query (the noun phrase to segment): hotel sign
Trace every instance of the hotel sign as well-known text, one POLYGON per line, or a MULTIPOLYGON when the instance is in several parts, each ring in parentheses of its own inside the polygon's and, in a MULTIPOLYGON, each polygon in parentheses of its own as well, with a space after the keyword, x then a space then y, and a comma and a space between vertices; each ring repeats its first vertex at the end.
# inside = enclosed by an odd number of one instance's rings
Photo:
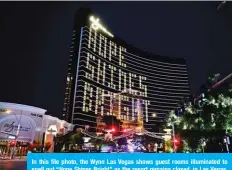
POLYGON ((100 21, 99 18, 94 18, 96 17, 92 16, 90 17, 91 27, 92 28, 97 31, 97 30, 101 30, 102 31, 108 35, 112 37, 114 37, 101 23, 100 25, 100 21))
MULTIPOLYGON (((21 115, 19 121, 20 119, 19 123, 15 115, 11 114, 6 116, 0 117, 0 132, 3 132, 8 133, 14 135, 18 135, 18 140, 28 141, 29 142, 33 141, 35 134, 36 124, 34 120, 27 116, 21 115)), ((0 138, 4 138, 4 136, 0 135, 0 138)))
POLYGON ((7 112, 7 109, 0 109, 0 112, 4 112, 3 113, 7 112))

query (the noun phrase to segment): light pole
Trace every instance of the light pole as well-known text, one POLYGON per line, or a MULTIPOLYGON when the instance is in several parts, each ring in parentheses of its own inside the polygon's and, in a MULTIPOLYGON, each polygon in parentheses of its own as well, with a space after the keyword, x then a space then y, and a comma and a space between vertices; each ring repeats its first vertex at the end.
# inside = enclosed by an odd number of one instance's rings
POLYGON ((202 146, 202 151, 204 154, 204 147, 206 146, 206 142, 204 141, 203 141, 202 146))
POLYGON ((229 147, 230 143, 229 137, 227 136, 224 137, 224 142, 226 146, 227 153, 230 153, 229 147))
POLYGON ((172 122, 172 128, 173 142, 173 150, 175 154, 176 151, 175 138, 175 129, 174 122, 172 122))

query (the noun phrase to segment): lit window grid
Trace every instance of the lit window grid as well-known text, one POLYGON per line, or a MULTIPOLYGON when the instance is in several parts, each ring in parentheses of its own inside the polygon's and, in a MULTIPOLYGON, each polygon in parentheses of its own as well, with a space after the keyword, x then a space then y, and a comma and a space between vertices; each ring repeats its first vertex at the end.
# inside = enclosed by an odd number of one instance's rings
POLYGON ((134 111, 135 113, 134 106, 134 98, 132 98, 132 119, 134 122, 134 111))
MULTIPOLYGON (((141 95, 143 95, 144 96, 147 97, 147 86, 146 85, 142 85, 142 90, 144 90, 144 93, 141 93, 141 95)), ((119 81, 121 81, 121 75, 119 71, 119 81)), ((134 82, 132 82, 132 88, 134 86, 134 82)), ((119 84, 119 87, 121 86, 121 83, 119 84)), ((115 76, 113 76, 114 78, 115 76)), ((120 87, 119 90, 120 90, 120 87)), ((120 70, 119 70, 120 71, 120 70)), ((112 76, 111 76, 112 77, 112 76)), ((115 86, 114 86, 115 87, 115 86)))
POLYGON ((90 34, 92 34, 92 30, 90 29, 89 33, 88 44, 88 48, 91 48, 91 39, 92 35, 90 34))
MULTIPOLYGON (((184 69, 185 72, 187 73, 186 69, 186 65, 181 65, 182 67, 181 68, 184 69)), ((126 54, 127 50, 125 48, 121 48, 123 49, 122 52, 123 50, 126 54)), ((176 68, 180 68, 180 67, 180 65, 176 66, 174 67, 176 68)), ((107 44, 107 41, 104 43, 107 44)), ((172 67, 174 66, 170 66, 168 67, 172 67)), ((101 35, 103 34, 98 34, 101 35)), ((110 43, 109 46, 110 48, 110 43)), ((120 47, 122 46, 117 46, 120 47)), ((164 66, 167 67, 169 66, 164 66)), ((167 62, 166 64, 168 64, 167 62)), ((140 58, 141 58, 141 57, 140 56, 140 58)), ((148 62, 149 62, 149 61, 148 60, 148 62)), ((159 63, 159 62, 158 61, 158 63, 159 63)), ((162 62, 161 61, 161 63, 162 63, 162 62)), ((159 65, 158 64, 158 66, 159 66, 159 65)))
MULTIPOLYGON (((100 33, 99 47, 97 48, 99 48, 98 52, 99 56, 103 56, 105 59, 107 46, 107 40, 105 39, 104 47, 103 51, 104 49, 104 53, 102 53, 102 46, 103 46, 102 44, 103 40, 102 42, 103 37, 102 39, 103 36, 100 33)), ((109 61, 111 61, 111 57, 113 56, 117 56, 117 46, 114 42, 110 41, 109 50, 109 61)), ((90 37, 88 38, 88 42, 91 42, 90 40, 92 40, 94 42, 93 51, 96 52, 96 42, 97 44, 96 35, 94 38, 90 37)), ((119 65, 125 67, 126 69, 126 64, 124 63, 122 63, 123 55, 122 57, 120 53, 119 57, 119 65)), ((88 43, 88 48, 92 49, 91 48, 91 45, 88 43)), ((120 52, 122 51, 120 47, 120 51, 119 49, 120 52)))
MULTIPOLYGON (((86 102, 87 101, 83 101, 83 111, 86 112, 91 111, 92 107, 92 101, 89 97, 85 97, 86 95, 86 91, 88 91, 88 90, 91 92, 93 88, 91 88, 88 86, 91 84, 85 83, 88 84, 84 87, 86 87, 86 89, 84 93, 84 98, 88 100, 89 101, 88 103, 90 104, 87 104, 89 106, 86 106, 86 102), (89 89, 87 88, 90 88, 90 90, 89 89)), ((124 106, 124 111, 126 114, 127 115, 126 118, 127 119, 129 120, 129 108, 128 106, 124 106)), ((123 96, 123 98, 125 101, 129 101, 129 97, 127 96, 123 96)), ((110 113, 108 114, 112 115, 112 106, 114 106, 113 103, 110 103, 111 106, 110 113)), ((102 105, 101 108, 101 114, 103 114, 104 107, 102 105)), ((112 102, 113 98, 113 95, 114 94, 110 93, 111 95, 110 99, 112 102)), ((119 106, 121 106, 121 100, 119 97, 119 106)), ((98 94, 96 97, 96 101, 98 101, 98 94)), ((134 120, 134 115, 132 115, 132 120, 134 120)), ((97 109, 98 108, 95 108, 95 113, 97 109)), ((134 111, 132 111, 132 114, 134 114, 134 111)), ((94 107, 98 107, 97 105, 94 107)), ((119 110, 121 110, 120 107, 119 110)))
MULTIPOLYGON (((121 57, 119 56, 120 57, 116 56, 114 58, 116 57, 119 58, 119 64, 123 66, 125 69, 127 66, 127 64, 126 63, 120 64, 122 62, 120 61, 121 57)), ((157 71, 160 73, 166 73, 168 72, 157 71)), ((181 74, 186 76, 187 76, 187 74, 181 74)), ((109 56, 111 54, 109 51, 109 56)), ((117 61, 113 60, 112 61, 116 62, 117 61)), ((172 73, 170 70, 169 73, 172 73)), ((132 66, 134 65, 136 64, 132 64, 132 66)), ((122 58, 124 58, 123 55, 122 58)), ((188 77, 184 77, 186 78, 188 77)), ((90 47, 90 49, 91 49, 91 48, 90 47)), ((110 60, 110 61, 111 61, 112 60, 110 60)), ((144 64, 143 63, 143 65, 144 65, 144 64)), ((151 67, 151 69, 152 69, 152 68, 151 67)), ((176 74, 177 74, 177 73, 176 72, 176 74)), ((172 77, 173 77, 173 76, 172 75, 172 77)))
MULTIPOLYGON (((112 81, 111 81, 111 84, 112 84, 112 81)), ((125 85, 126 83, 124 84, 125 85)), ((124 81, 125 82, 125 81, 124 81)))
MULTIPOLYGON (((144 85, 143 86, 141 85, 141 83, 140 83, 140 86, 142 86, 142 89, 145 89, 145 86, 144 85)), ((90 69, 94 69, 93 66, 89 67, 90 69), (92 67, 92 68, 91 67, 92 67)), ((111 80, 113 77, 116 77, 111 74, 111 80)), ((117 70, 116 67, 114 67, 114 70, 117 70)), ((134 86, 134 83, 132 82, 132 86, 134 86)), ((130 76, 130 81, 131 81, 131 76, 130 76)), ((134 77, 137 77, 135 74, 134 77)), ((104 70, 105 70, 105 67, 104 67, 104 70)), ((110 68, 112 69, 111 67, 110 68)), ((120 72, 119 72, 120 75, 120 72)), ((105 63, 104 63, 105 64, 105 63)), ((98 66, 99 66, 99 65, 98 66)), ((119 70, 120 71, 120 70, 119 70)), ((104 75, 105 75, 105 74, 104 75)))
POLYGON ((96 52, 96 48, 97 40, 97 32, 95 32, 94 35, 94 46, 93 51, 96 52))

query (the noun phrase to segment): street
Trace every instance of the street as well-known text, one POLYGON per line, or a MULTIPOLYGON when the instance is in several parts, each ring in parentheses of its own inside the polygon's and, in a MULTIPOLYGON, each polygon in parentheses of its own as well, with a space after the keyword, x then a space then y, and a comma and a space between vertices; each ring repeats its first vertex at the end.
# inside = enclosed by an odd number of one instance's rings
POLYGON ((4 160, 0 160, 0 169, 3 170, 25 170, 27 169, 26 165, 26 161, 24 160, 16 160, 12 161, 4 160))

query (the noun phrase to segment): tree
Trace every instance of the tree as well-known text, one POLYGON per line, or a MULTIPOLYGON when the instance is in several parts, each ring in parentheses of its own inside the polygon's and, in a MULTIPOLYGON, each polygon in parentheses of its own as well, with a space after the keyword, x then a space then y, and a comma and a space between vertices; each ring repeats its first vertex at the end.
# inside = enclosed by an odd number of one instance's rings
POLYGON ((220 130, 225 132, 226 133, 231 133, 232 129, 232 98, 228 96, 222 95, 224 94, 219 94, 219 95, 215 97, 211 96, 206 100, 205 110, 207 109, 208 112, 210 112, 211 119, 213 126, 210 127, 214 129, 215 130, 220 130))
POLYGON ((70 136, 69 143, 73 145, 82 145, 84 143, 83 139, 84 135, 80 132, 78 132, 74 133, 74 134, 70 136))
POLYGON ((175 135, 179 136, 184 142, 184 143, 188 145, 190 150, 195 150, 197 149, 199 145, 198 141, 201 139, 202 131, 202 125, 203 121, 200 117, 200 110, 199 110, 195 108, 191 105, 188 105, 185 110, 185 113, 181 116, 180 117, 175 115, 175 112, 173 111, 170 112, 166 119, 166 127, 170 127, 173 124, 175 128, 175 135))
POLYGON ((170 127, 171 123, 175 125, 175 133, 181 137, 187 144, 190 150, 197 150, 202 149, 203 143, 206 143, 206 150, 204 151, 211 152, 220 152, 221 150, 219 143, 222 143, 223 136, 226 134, 232 135, 232 103, 231 92, 224 94, 212 93, 211 95, 207 95, 203 105, 200 108, 199 105, 188 105, 186 109, 184 114, 180 117, 175 115, 174 111, 170 112, 167 117, 165 121, 166 123, 166 127, 170 127))

